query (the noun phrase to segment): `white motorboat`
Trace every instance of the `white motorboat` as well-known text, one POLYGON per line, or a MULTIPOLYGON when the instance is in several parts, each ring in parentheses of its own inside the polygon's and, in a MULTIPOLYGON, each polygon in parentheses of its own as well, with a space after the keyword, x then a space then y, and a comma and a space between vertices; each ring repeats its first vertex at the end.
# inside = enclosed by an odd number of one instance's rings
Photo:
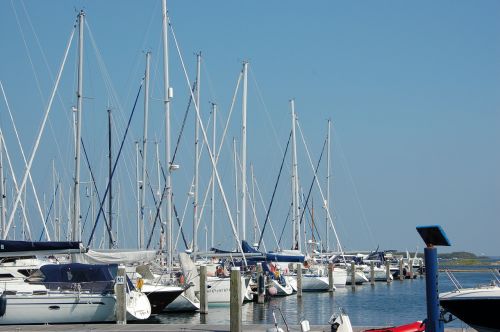
POLYGON ((461 320, 475 329, 479 331, 496 331, 500 330, 500 321, 498 318, 498 309, 500 302, 500 287, 497 283, 490 285, 471 288, 459 288, 453 291, 439 294, 440 306, 446 311, 457 317, 461 320))

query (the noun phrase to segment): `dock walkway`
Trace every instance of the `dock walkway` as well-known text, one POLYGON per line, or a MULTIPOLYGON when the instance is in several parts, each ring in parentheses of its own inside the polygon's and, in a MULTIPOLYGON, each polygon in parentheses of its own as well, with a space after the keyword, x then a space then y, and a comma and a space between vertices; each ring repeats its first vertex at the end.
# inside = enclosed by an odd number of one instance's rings
MULTIPOLYGON (((168 331, 191 332, 207 331, 212 332, 230 332, 229 325, 195 324, 129 324, 125 325, 109 324, 63 324, 59 325, 18 325, 0 326, 0 331, 6 331, 13 332, 17 331, 30 332, 47 332, 52 331, 57 332, 61 331, 82 332, 159 332, 168 331)), ((270 324, 251 324, 243 326, 243 331, 264 331, 274 326, 270 324)), ((330 325, 310 325, 311 332, 317 332, 321 331, 330 332, 331 328, 330 325)), ((445 328, 445 332, 455 332, 464 331, 464 329, 458 328, 445 328)), ((300 331, 300 326, 289 326, 289 331, 300 331)), ((359 332, 368 328, 366 327, 353 327, 354 332, 359 332)), ((468 331, 474 332, 474 329, 469 328, 468 331)))

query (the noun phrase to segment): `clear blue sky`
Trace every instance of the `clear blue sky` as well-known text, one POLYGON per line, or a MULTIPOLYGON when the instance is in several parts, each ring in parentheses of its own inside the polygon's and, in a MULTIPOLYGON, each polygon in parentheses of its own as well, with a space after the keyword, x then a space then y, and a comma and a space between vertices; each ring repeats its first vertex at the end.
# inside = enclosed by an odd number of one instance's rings
MULTIPOLYGON (((203 52, 201 110, 207 119, 211 101, 219 105, 218 130, 221 134, 243 59, 250 62, 248 118, 248 161, 253 163, 266 206, 269 202, 290 128, 289 99, 294 97, 300 124, 315 164, 326 134, 327 119, 333 120, 331 206, 342 245, 348 249, 396 249, 413 251, 424 246, 415 229, 416 225, 441 224, 452 242, 451 250, 499 255, 498 238, 500 231, 500 3, 496 1, 348 1, 260 1, 168 1, 170 17, 192 82, 195 74, 195 52, 203 52)), ((115 154, 144 70, 144 52, 151 49, 153 57, 149 156, 154 157, 154 139, 158 140, 163 156, 160 1, 1 1, 0 6, 0 75, 27 155, 31 150, 78 10, 84 9, 90 30, 86 28, 83 136, 103 193, 107 172, 107 108, 112 107, 116 124, 113 149, 115 154)), ((52 196, 52 159, 63 181, 66 211, 73 169, 70 110, 75 103, 75 44, 72 48, 46 132, 34 165, 33 176, 39 197, 48 209, 52 196)), ((142 93, 115 184, 115 210, 121 247, 135 247, 135 142, 142 136, 142 93)), ((193 112, 190 116, 177 158, 181 168, 174 176, 174 191, 177 209, 182 213, 193 171, 193 112)), ((175 92, 172 111, 172 139, 175 144, 188 100, 187 86, 175 47, 171 45, 171 82, 175 92)), ((231 138, 240 142, 240 101, 239 97, 219 168, 234 211, 234 176, 231 138)), ((271 215, 274 228, 280 232, 290 206, 289 158, 271 215)), ((23 165, 3 97, 0 104, 0 122, 18 179, 22 178, 23 165)), ((217 208, 217 242, 228 250, 231 245, 228 222, 220 201, 217 208)), ((299 139, 299 169, 302 187, 306 194, 313 176, 301 139, 299 139)), ((28 190, 29 212, 34 235, 39 236, 41 220, 28 190)), ((324 216, 317 188, 313 189, 316 223, 323 225, 324 216)), ((205 156, 201 163, 203 193, 208 177, 209 166, 205 156)), ((191 209, 185 214, 187 237, 191 239, 191 209)), ((200 226, 199 246, 205 247, 204 225, 200 226)), ((325 191, 325 163, 321 164, 320 181, 325 191)), ((285 232, 283 247, 289 246, 290 227, 285 232)), ((259 204, 257 214, 262 224, 265 213, 259 204)), ((269 249, 275 247, 270 234, 265 235, 269 249)), ((88 170, 82 161, 82 176, 88 181, 88 170)), ((82 214, 88 209, 89 201, 82 201, 82 214)), ((209 222, 208 206, 202 223, 209 222)), ((148 160, 156 184, 156 171, 148 160)))

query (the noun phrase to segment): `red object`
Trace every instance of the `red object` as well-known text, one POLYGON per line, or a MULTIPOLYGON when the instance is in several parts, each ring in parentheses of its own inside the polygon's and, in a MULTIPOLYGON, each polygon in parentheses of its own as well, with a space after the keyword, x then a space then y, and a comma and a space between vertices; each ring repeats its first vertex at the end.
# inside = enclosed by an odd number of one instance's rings
POLYGON ((366 332, 417 332, 421 332, 425 331, 425 325, 426 324, 421 321, 417 321, 412 323, 404 325, 388 327, 373 329, 363 330, 366 332))

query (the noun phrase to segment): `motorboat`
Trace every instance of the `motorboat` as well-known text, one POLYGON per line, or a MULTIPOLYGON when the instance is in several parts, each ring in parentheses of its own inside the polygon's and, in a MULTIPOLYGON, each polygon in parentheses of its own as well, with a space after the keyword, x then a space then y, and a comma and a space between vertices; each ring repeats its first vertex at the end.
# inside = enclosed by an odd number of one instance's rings
POLYGON ((442 293, 439 296, 440 304, 444 311, 455 316, 473 328, 479 331, 485 331, 500 330, 500 321, 498 317, 498 308, 500 304, 500 288, 498 281, 489 285, 470 288, 458 288, 453 291, 442 293))

